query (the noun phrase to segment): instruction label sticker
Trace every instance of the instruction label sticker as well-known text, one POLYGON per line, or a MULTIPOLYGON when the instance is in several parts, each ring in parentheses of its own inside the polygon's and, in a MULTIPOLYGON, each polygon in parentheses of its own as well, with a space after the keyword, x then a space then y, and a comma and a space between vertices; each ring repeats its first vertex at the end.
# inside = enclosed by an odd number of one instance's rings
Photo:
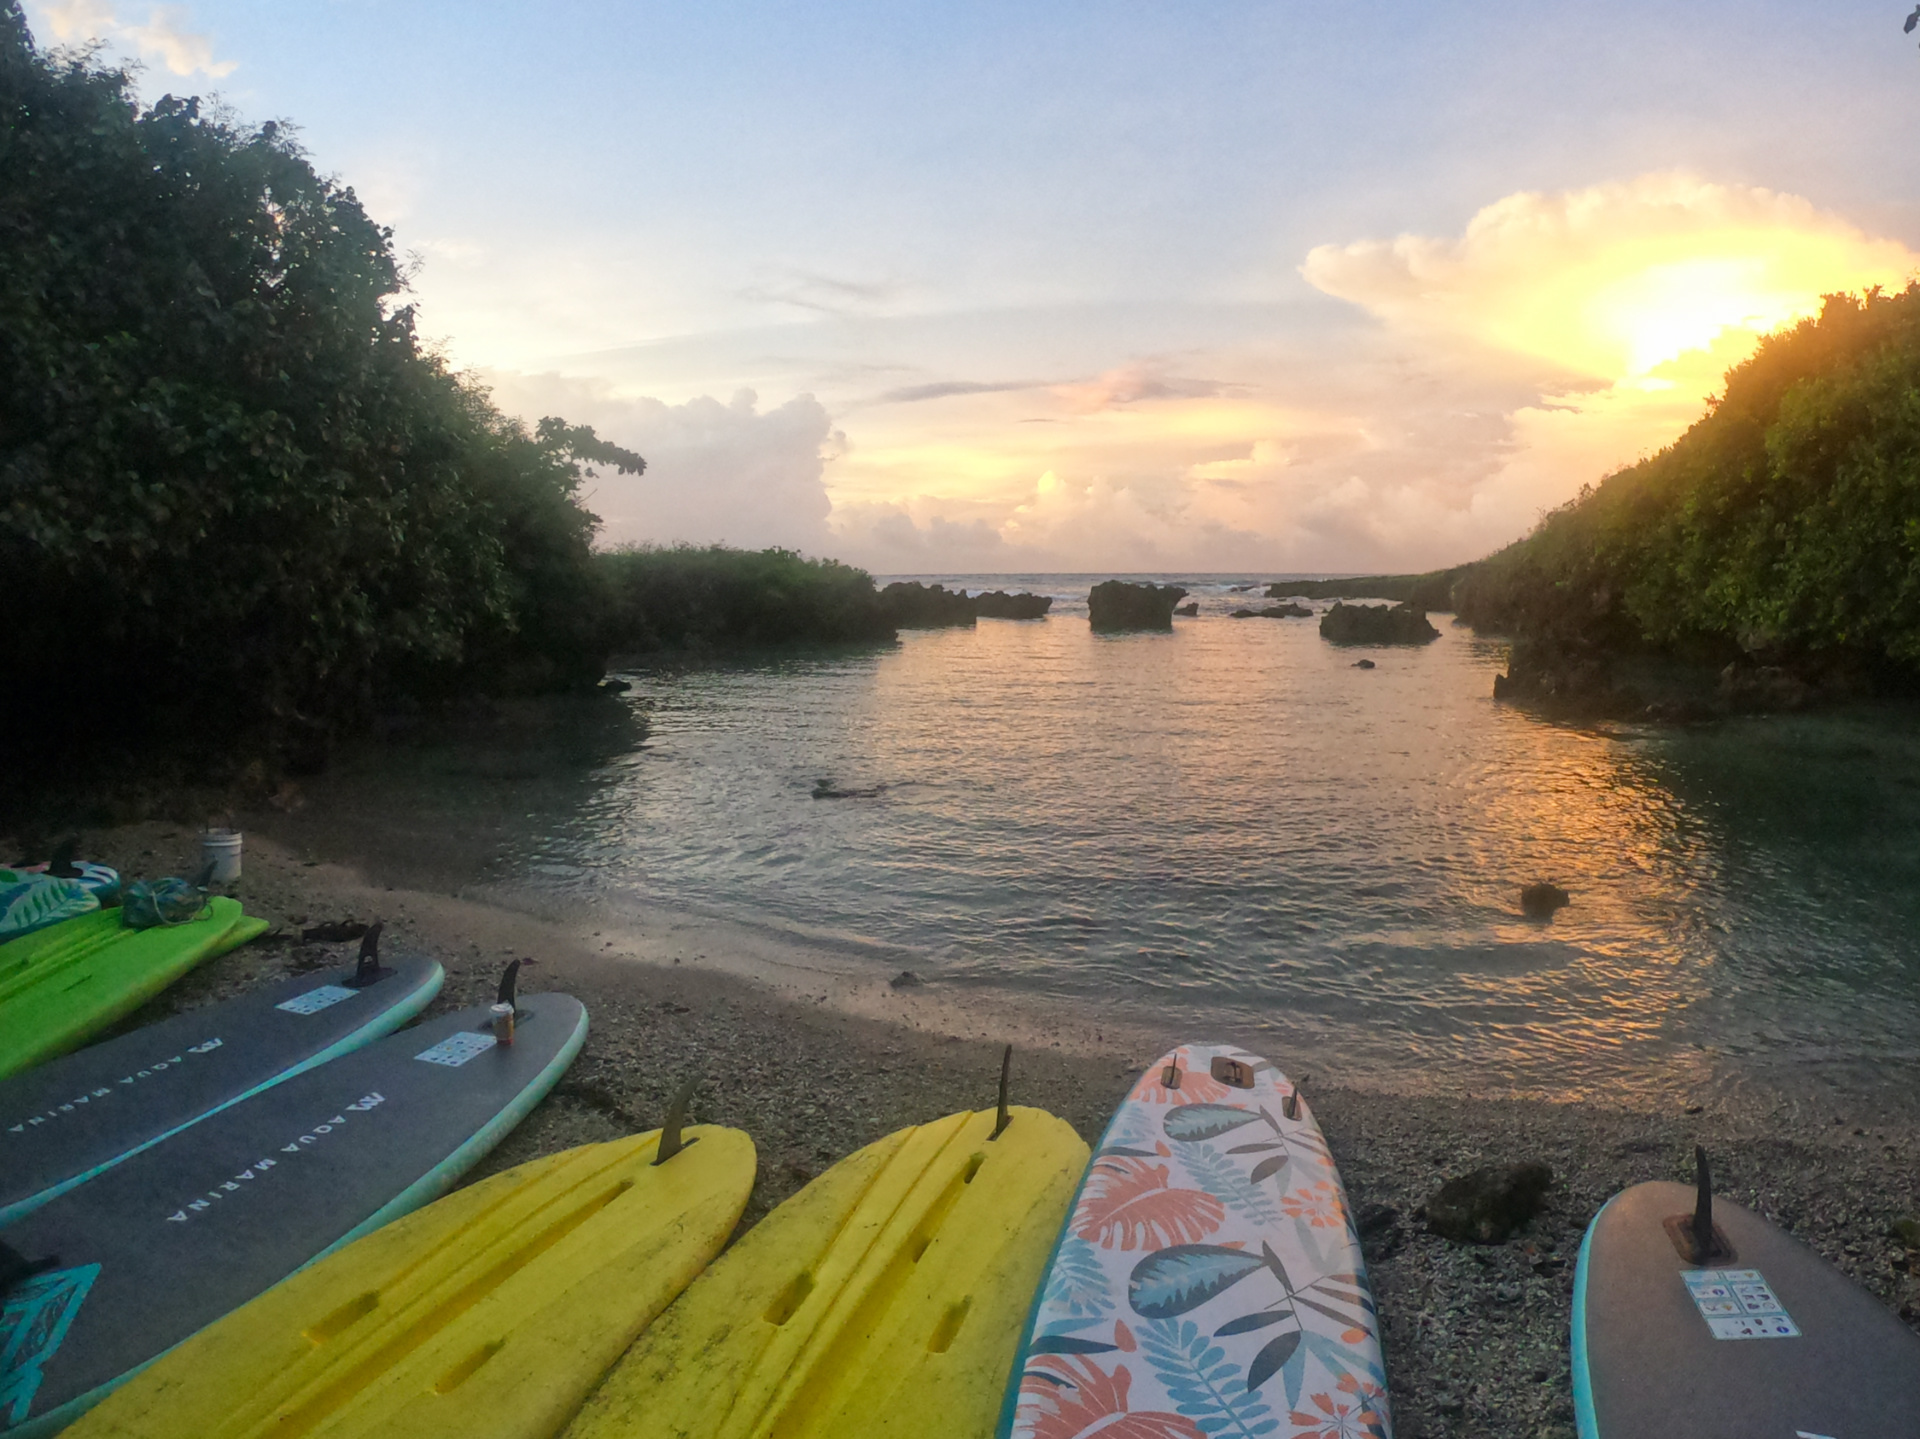
POLYGON ((1758 1270, 1703 1270, 1682 1272, 1682 1277, 1691 1297, 1716 1340, 1799 1337, 1801 1333, 1758 1270))
POLYGON ((299 1015, 311 1015, 338 1003, 354 997, 355 991, 338 985, 325 985, 276 1005, 275 1009, 299 1015))
POLYGON ((494 1047, 497 1041, 493 1034, 467 1031, 455 1034, 415 1056, 418 1060, 450 1067, 459 1067, 478 1055, 494 1047))

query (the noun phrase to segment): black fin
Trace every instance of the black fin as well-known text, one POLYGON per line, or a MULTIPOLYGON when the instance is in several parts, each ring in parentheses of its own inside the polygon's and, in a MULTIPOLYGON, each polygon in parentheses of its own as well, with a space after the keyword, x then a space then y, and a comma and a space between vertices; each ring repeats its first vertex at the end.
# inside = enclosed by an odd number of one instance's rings
POLYGON ((78 850, 79 840, 78 836, 70 836, 59 843, 53 850, 47 872, 49 876, 60 878, 79 878, 80 872, 73 863, 74 857, 78 850))
POLYGON ((31 1262, 5 1242, 0 1242, 0 1295, 24 1281, 58 1266, 59 1260, 57 1256, 50 1256, 31 1262))
POLYGON ((1008 1107, 1008 1095, 1011 1059, 1013 1048, 1011 1044, 1005 1047, 998 1091, 998 1101, 997 1122, 990 1139, 997 1139, 1010 1123, 1010 1117, 1008 1107))
POLYGON ((1695 1264, 1705 1265, 1715 1251, 1712 1205, 1711 1171, 1704 1147, 1696 1144, 1695 1150, 1697 1195, 1692 1224, 1695 1264))
POLYGON ((362 937, 355 973, 347 983, 348 987, 356 989, 364 988, 376 982, 390 971, 384 971, 379 964, 379 942, 385 921, 374 921, 362 937))
POLYGON ((687 1109, 699 1079, 690 1079, 682 1087, 670 1103, 663 1125, 654 1165, 665 1164, 685 1147, 682 1137, 687 1109))
POLYGON ((517 1015, 517 977, 522 961, 517 959, 508 965, 502 977, 497 993, 496 1003, 513 1005, 517 1015))
POLYGON ((208 889, 211 884, 217 861, 207 860, 190 882, 194 887, 203 890, 208 889))

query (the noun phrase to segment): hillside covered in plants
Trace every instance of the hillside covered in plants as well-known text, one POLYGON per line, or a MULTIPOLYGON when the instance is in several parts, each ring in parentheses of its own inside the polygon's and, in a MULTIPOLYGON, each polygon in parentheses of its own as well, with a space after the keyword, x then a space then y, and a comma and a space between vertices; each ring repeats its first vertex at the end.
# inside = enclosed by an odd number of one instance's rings
POLYGON ((1768 337, 1749 360, 1732 370, 1704 416, 1668 448, 1609 477, 1545 518, 1533 533, 1467 570, 1452 591, 1457 615, 1478 627, 1511 634, 1516 642, 1506 694, 1599 708, 1629 708, 1636 697, 1621 689, 1615 661, 1649 653, 1723 667, 1722 698, 1792 704, 1813 697, 1905 688, 1920 668, 1920 286, 1902 292, 1828 296, 1820 315, 1768 337))

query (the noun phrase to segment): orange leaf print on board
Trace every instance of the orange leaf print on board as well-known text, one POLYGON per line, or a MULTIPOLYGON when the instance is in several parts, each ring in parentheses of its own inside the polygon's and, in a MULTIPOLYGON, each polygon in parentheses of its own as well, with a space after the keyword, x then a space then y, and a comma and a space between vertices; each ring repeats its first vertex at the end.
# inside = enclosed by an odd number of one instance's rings
POLYGON ((1095 1162, 1075 1217, 1075 1234, 1109 1249, 1157 1249, 1176 1244, 1197 1242, 1214 1232, 1225 1219, 1223 1202, 1204 1191, 1168 1187, 1169 1166, 1138 1157, 1108 1157, 1095 1162))
POLYGON ((1281 1202, 1283 1211, 1289 1216, 1304 1219, 1314 1228, 1342 1226, 1345 1222, 1345 1213, 1339 1194, 1328 1181, 1321 1180, 1308 1187, 1302 1187, 1284 1196, 1281 1202))
POLYGON ((1109 1375, 1085 1356, 1041 1356, 1022 1379, 1018 1420, 1029 1425, 1033 1439, 1142 1439, 1208 1439, 1205 1434, 1190 1418, 1163 1411, 1128 1412, 1131 1373, 1123 1366, 1109 1375))

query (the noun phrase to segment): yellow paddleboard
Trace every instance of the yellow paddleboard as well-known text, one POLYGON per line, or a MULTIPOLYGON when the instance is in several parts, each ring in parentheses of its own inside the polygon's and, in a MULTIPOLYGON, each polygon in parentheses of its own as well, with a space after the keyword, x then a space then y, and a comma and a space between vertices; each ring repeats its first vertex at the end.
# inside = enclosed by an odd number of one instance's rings
POLYGON ((1007 1129, 994 1139, 995 1113, 960 1114, 890 1135, 832 1167, 754 1228, 645 1332, 568 1429, 569 1439, 866 1439, 871 1436, 976 1439, 991 1433, 1028 1309, 1090 1153, 1068 1124, 1037 1109, 1013 1108, 1007 1129))
POLYGON ((391 1439, 542 1439, 557 1433, 631 1341, 709 1262, 729 1237, 751 1190, 756 1163, 752 1141, 736 1129, 692 1127, 682 1150, 655 1166, 659 1132, 565 1151, 500 1173, 385 1226, 292 1277, 171 1351, 63 1432, 72 1439, 130 1436, 152 1439, 214 1439, 387 1436, 391 1439))

